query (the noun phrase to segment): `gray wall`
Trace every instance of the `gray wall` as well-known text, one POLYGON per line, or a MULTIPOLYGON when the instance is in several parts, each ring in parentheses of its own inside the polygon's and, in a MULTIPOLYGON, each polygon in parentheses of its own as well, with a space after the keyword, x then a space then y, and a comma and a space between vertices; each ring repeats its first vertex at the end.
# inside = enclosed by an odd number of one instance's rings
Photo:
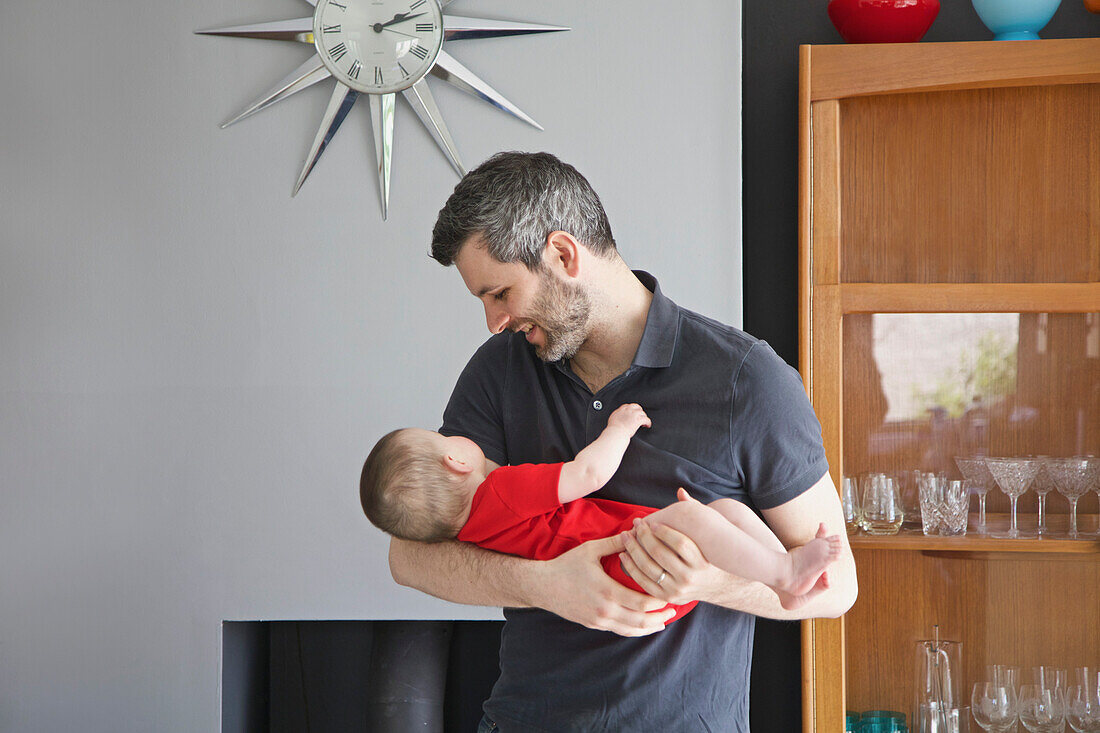
MULTIPOLYGON (((399 424, 435 427, 458 370, 486 335, 480 308, 456 276, 425 256, 431 225, 456 178, 406 105, 399 104, 390 220, 380 222, 366 104, 356 106, 297 199, 288 196, 332 87, 329 81, 224 131, 217 125, 312 53, 296 44, 191 35, 198 28, 309 15, 310 6, 295 0, 198 0, 188 2, 0 3, 0 314, 0 731, 205 731, 219 728, 221 621, 229 619, 497 618, 496 610, 452 606, 393 585, 385 563, 386 539, 361 517, 356 488, 361 459, 377 437, 399 424)), ((550 150, 578 166, 600 192, 627 262, 658 274, 665 291, 682 305, 740 324, 740 4, 709 0, 706 12, 680 16, 664 4, 630 2, 455 0, 448 13, 572 25, 570 34, 449 43, 448 50, 546 126, 541 133, 439 83, 432 88, 469 166, 500 149, 550 150)))

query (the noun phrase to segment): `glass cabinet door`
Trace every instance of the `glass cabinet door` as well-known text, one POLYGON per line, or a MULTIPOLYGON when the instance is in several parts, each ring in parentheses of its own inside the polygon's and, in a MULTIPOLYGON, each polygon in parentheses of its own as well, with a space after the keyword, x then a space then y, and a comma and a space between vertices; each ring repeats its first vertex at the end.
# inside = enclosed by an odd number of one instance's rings
MULTIPOLYGON (((839 488, 853 478, 855 504, 875 500, 866 528, 849 532, 859 579, 859 598, 844 618, 810 620, 803 625, 805 731, 843 731, 846 712, 893 711, 905 715, 907 730, 920 730, 918 700, 927 692, 928 640, 939 636, 935 664, 949 664, 953 708, 969 707, 974 684, 1016 667, 1015 690, 1032 681, 1034 667, 1065 669, 1071 687, 1077 670, 1100 665, 1100 294, 1100 38, 1026 42, 804 46, 800 58, 800 370, 818 416, 833 479, 839 488), (969 511, 965 534, 945 530, 955 495, 969 511), (978 528, 983 495, 987 523, 978 528)), ((969 730, 982 729, 970 715, 969 730)))

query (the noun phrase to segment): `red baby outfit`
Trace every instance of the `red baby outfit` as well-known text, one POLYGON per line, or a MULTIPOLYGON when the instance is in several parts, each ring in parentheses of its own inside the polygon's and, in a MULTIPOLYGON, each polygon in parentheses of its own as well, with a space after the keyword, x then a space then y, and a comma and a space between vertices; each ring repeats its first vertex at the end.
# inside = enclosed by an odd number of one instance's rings
MULTIPOLYGON (((469 518, 457 536, 459 540, 472 542, 484 548, 536 560, 549 560, 589 540, 608 537, 631 528, 634 520, 657 511, 653 508, 602 499, 582 498, 563 505, 558 500, 558 484, 563 463, 503 466, 491 472, 473 496, 469 518)), ((607 574, 623 585, 640 592, 646 592, 622 570, 617 553, 602 557, 601 562, 607 574)), ((684 605, 667 605, 677 611, 668 624, 689 612, 698 603, 694 601, 684 605)))

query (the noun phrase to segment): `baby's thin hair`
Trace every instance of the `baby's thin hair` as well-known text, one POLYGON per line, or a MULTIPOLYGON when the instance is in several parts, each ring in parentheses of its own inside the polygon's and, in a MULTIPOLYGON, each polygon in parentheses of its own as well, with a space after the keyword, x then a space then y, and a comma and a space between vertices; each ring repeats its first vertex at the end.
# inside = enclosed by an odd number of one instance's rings
POLYGON ((458 489, 462 479, 446 469, 439 455, 435 455, 426 441, 419 440, 407 429, 398 429, 382 437, 374 447, 366 460, 361 474, 360 491, 361 504, 367 517, 374 525, 395 537, 424 542, 436 542, 454 538, 460 529, 466 506, 466 494, 458 489))

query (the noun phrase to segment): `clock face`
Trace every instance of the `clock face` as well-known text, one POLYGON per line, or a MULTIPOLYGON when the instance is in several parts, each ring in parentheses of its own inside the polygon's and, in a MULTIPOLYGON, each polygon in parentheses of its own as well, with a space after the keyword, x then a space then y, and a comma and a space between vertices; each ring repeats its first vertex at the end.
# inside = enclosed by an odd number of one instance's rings
POLYGON ((410 87, 432 68, 443 42, 443 19, 437 0, 318 0, 313 20, 314 43, 322 62, 337 80, 357 91, 374 94, 393 93, 410 87))

